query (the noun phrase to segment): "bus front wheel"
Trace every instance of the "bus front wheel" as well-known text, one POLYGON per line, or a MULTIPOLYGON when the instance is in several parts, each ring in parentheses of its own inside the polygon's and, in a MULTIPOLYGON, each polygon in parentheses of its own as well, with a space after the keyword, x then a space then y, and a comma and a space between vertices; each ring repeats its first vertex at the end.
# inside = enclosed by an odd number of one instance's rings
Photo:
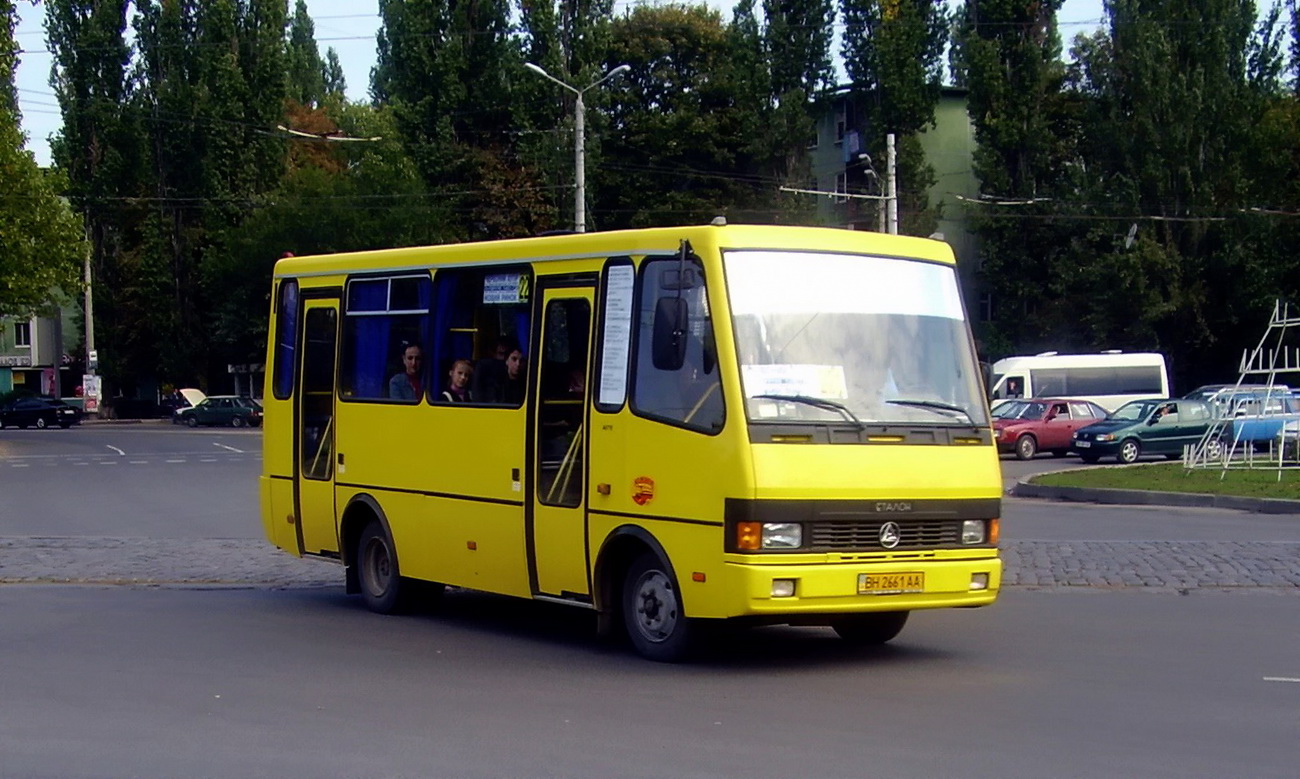
POLYGON ((907 621, 910 612, 901 611, 897 612, 881 612, 861 614, 843 617, 832 623, 832 627, 841 638, 855 645, 866 646, 883 644, 893 639, 900 633, 907 621))
POLYGON ((677 662, 687 657, 692 649, 695 627, 684 613, 679 590, 668 567, 655 554, 645 553, 628 570, 622 594, 623 615, 626 631, 636 651, 645 658, 660 662, 677 662))
POLYGON ((359 539, 356 554, 360 589, 367 608, 377 613, 386 614, 402 613, 408 607, 414 583, 401 577, 394 545, 383 525, 374 519, 364 529, 359 539))

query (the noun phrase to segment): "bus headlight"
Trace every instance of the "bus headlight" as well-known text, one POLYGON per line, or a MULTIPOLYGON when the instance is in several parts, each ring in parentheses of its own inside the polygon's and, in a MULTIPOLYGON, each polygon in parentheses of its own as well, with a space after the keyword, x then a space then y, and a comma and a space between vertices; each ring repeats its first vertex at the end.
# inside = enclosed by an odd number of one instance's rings
POLYGON ((766 523, 762 524, 761 546, 765 549, 790 549, 799 548, 802 544, 802 526, 798 523, 766 523))
POLYGON ((964 544, 974 545, 984 543, 986 539, 986 526, 984 520, 966 520, 962 522, 961 535, 961 542, 964 544))

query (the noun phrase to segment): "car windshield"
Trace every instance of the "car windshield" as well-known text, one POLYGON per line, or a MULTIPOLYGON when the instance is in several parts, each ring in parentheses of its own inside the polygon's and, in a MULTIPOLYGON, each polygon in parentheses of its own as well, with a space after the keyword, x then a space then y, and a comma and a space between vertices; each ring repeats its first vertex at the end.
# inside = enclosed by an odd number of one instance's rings
POLYGON ((724 260, 748 417, 753 423, 802 421, 846 424, 915 423, 985 425, 989 414, 981 376, 969 335, 953 267, 941 264, 872 256, 784 251, 727 251, 724 260))
POLYGON ((1158 403, 1157 401, 1134 401, 1122 406, 1110 415, 1108 419, 1124 421, 1136 421, 1144 419, 1148 416, 1158 403))
POLYGON ((998 405, 992 412, 993 419, 1017 420, 1038 419, 1042 417, 1046 409, 1046 404, 1038 402, 1012 401, 998 405))

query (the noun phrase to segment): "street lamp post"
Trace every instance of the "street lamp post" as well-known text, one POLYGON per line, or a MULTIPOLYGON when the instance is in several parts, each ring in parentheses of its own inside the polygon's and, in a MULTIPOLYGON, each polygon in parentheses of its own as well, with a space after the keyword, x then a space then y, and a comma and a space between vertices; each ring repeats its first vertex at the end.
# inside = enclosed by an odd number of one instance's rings
POLYGON ((526 68, 557 84, 575 95, 575 207, 574 230, 579 233, 585 232, 585 116, 584 93, 630 69, 629 65, 623 64, 612 69, 596 81, 581 89, 575 87, 552 76, 539 66, 533 63, 525 63, 526 68))

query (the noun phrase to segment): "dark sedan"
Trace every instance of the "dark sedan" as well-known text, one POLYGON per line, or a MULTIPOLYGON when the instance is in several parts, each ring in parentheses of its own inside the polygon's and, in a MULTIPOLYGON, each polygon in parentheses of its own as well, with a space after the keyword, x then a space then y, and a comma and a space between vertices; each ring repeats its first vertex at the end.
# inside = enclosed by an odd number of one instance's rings
POLYGON ((80 422, 82 414, 80 410, 61 401, 43 398, 30 397, 17 399, 0 408, 0 428, 9 427, 27 428, 32 427, 43 429, 54 426, 67 428, 80 422))
POLYGON ((1182 399, 1132 401, 1119 408, 1105 420, 1078 430, 1074 435, 1072 450, 1086 462, 1094 463, 1104 456, 1114 456, 1120 463, 1131 464, 1144 454, 1158 454, 1174 460, 1182 455, 1185 446, 1197 444, 1208 430, 1213 420, 1210 405, 1203 401, 1182 399))
POLYGON ((191 427, 202 425, 228 425, 236 427, 259 427, 262 420, 262 408, 256 401, 250 398, 237 396, 209 396, 194 407, 178 410, 176 418, 181 422, 191 427))

